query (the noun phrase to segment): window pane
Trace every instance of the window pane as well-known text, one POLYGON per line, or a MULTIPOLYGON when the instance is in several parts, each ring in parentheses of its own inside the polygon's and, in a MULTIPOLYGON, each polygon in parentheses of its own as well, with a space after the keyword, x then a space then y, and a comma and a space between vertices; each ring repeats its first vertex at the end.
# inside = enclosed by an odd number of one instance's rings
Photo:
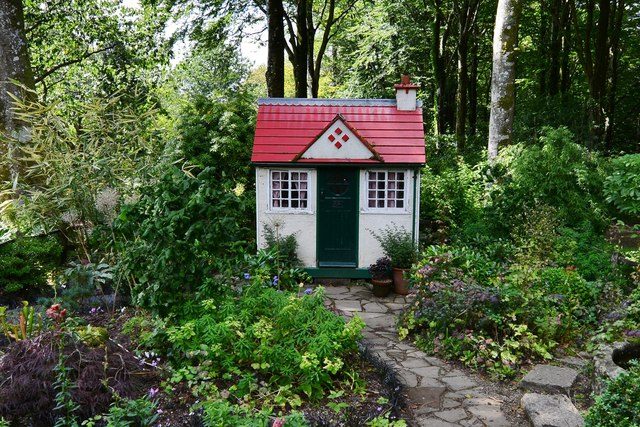
POLYGON ((387 188, 391 190, 394 190, 396 187, 396 182, 392 182, 394 181, 388 183, 388 187, 387 188))
POLYGON ((377 176, 378 178, 376 179, 384 181, 385 179, 385 172, 378 172, 377 176))
POLYGON ((289 206, 289 201, 287 200, 282 200, 282 207, 284 208, 288 208, 289 206))
POLYGON ((368 174, 369 180, 375 180, 377 175, 376 174, 375 172, 369 172, 368 174))
POLYGON ((307 189, 307 182, 301 182, 300 185, 300 189, 307 189))
POLYGON ((396 205, 397 208, 403 208, 404 206, 404 201, 402 200, 397 200, 396 205))
POLYGON ((292 200, 291 203, 291 207, 294 208, 298 208, 299 206, 299 201, 297 200, 292 200))
POLYGON ((280 178, 280 172, 273 172, 272 174, 272 178, 275 180, 279 180, 280 178))
POLYGON ((394 191, 388 191, 387 194, 388 198, 391 199, 395 199, 396 195, 396 192, 394 191))
POLYGON ((376 191, 369 191, 368 194, 369 199, 375 199, 376 197, 376 191))
POLYGON ((307 198, 307 191, 300 191, 300 197, 302 200, 306 200, 307 198))
POLYGON ((376 201, 374 200, 369 200, 368 203, 368 207, 373 208, 377 207, 376 206, 376 201))
POLYGON ((299 178, 299 173, 297 172, 292 172, 291 175, 291 179, 294 180, 298 180, 299 178))
POLYGON ((301 172, 299 176, 300 176, 300 180, 304 180, 305 181, 307 180, 307 176, 308 176, 307 172, 301 172))
POLYGON ((371 189, 375 189, 376 187, 376 182, 374 181, 369 181, 368 188, 371 189))
POLYGON ((280 181, 274 181, 272 184, 272 188, 275 189, 280 189, 280 181))
POLYGON ((291 191, 291 197, 292 199, 296 199, 299 198, 299 192, 297 191, 291 191))
POLYGON ((289 187, 289 182, 287 181, 282 181, 282 189, 288 189, 289 187))
POLYGON ((286 180, 289 178, 289 173, 287 172, 281 172, 281 179, 286 180))
POLYGON ((397 179, 400 180, 404 180, 404 172, 398 172, 397 175, 397 179))
POLYGON ((391 208, 395 208, 396 206, 396 201, 394 200, 389 200, 388 203, 388 207, 391 208))
MULTIPOLYGON (((303 208, 307 208, 307 201, 305 200, 301 200, 300 203, 300 207, 303 208)), ((306 199, 306 194, 305 197, 306 199)))
POLYGON ((384 189, 385 187, 385 182, 383 181, 379 181, 377 185, 378 189, 384 189))
POLYGON ((397 191, 397 199, 403 199, 404 197, 404 192, 402 191, 397 191))
POLYGON ((402 181, 398 182, 398 189, 404 189, 404 183, 405 182, 402 181))
POLYGON ((289 191, 282 191, 282 198, 285 199, 289 198, 289 191))
POLYGON ((384 208, 384 200, 378 200, 377 203, 377 207, 380 208, 384 208))
POLYGON ((396 178, 396 173, 394 172, 389 172, 388 175, 388 180, 395 180, 396 178))

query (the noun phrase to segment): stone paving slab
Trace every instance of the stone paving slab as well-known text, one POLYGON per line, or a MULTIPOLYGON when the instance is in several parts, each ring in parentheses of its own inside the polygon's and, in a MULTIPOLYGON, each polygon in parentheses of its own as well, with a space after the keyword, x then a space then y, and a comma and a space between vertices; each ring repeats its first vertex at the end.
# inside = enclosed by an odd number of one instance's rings
POLYGON ((520 386, 526 390, 537 391, 552 393, 561 393, 568 394, 573 385, 578 377, 578 373, 575 369, 550 365, 536 365, 521 381, 520 386))
POLYGON ((522 398, 521 403, 532 423, 533 427, 582 427, 584 422, 579 412, 568 397, 564 395, 549 395, 534 393, 527 393, 522 398))
POLYGON ((410 425, 430 427, 448 427, 487 426, 498 427, 515 425, 509 421, 500 407, 506 398, 487 391, 475 380, 462 371, 454 368, 437 358, 428 356, 409 343, 399 341, 395 327, 397 318, 403 308, 413 299, 412 295, 402 296, 393 294, 384 298, 376 298, 371 291, 362 285, 327 287, 325 293, 328 307, 346 317, 359 316, 367 325, 363 332, 364 339, 378 356, 395 368, 400 379, 404 383, 410 408, 415 418, 410 425))

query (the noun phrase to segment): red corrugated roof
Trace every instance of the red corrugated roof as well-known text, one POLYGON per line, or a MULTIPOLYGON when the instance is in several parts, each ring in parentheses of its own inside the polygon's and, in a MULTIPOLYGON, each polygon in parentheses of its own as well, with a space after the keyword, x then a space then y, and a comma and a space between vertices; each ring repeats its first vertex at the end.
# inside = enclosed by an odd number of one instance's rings
POLYGON ((383 164, 425 164, 425 149, 422 111, 420 107, 413 111, 397 111, 394 100, 340 100, 290 99, 260 99, 253 149, 252 163, 285 163, 289 162, 306 163, 382 163, 378 160, 360 159, 294 159, 339 115, 381 156, 383 164))

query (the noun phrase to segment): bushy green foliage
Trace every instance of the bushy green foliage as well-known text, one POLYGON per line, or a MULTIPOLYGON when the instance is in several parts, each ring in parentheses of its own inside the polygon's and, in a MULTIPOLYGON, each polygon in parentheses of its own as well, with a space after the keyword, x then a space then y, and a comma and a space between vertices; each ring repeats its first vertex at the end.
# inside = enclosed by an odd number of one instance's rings
POLYGON ((605 223, 604 197, 602 193, 604 174, 599 157, 582 146, 573 142, 573 135, 564 127, 558 128, 544 128, 537 144, 529 145, 517 144, 503 149, 496 164, 491 171, 494 182, 489 192, 488 219, 495 225, 499 225, 507 230, 513 229, 523 218, 525 212, 539 205, 546 205, 556 210, 559 224, 570 226, 587 222, 601 230, 605 223))
POLYGON ((252 238, 251 223, 253 217, 254 201, 250 193, 238 194, 217 180, 215 170, 207 168, 193 178, 174 167, 170 167, 160 180, 145 189, 139 201, 124 208, 120 216, 118 229, 124 236, 126 241, 121 249, 123 258, 120 268, 121 278, 134 280, 133 296, 136 303, 166 315, 175 306, 190 299, 190 294, 207 278, 213 276, 218 258, 231 257, 252 238))
POLYGON ((609 382, 604 392, 596 398, 595 404, 590 408, 585 418, 585 425, 588 427, 630 427, 640 425, 640 365, 636 365, 622 373, 615 379, 609 382))
POLYGON ((493 251, 488 254, 468 246, 442 246, 428 247, 411 275, 418 296, 401 318, 400 336, 415 334, 416 343, 427 351, 449 358, 459 360, 471 367, 484 369, 498 378, 513 376, 522 365, 532 360, 551 357, 550 352, 558 343, 569 343, 578 335, 584 326, 595 322, 595 306, 601 290, 598 284, 584 280, 574 268, 549 267, 539 264, 512 264, 494 261, 493 251))
POLYGON ((465 163, 462 158, 458 158, 451 166, 442 170, 438 173, 428 164, 421 172, 421 217, 431 230, 431 240, 442 240, 464 225, 470 225, 478 221, 482 214, 482 197, 484 190, 483 185, 478 172, 465 163))
POLYGON ((61 264, 62 246, 56 237, 20 237, 13 241, 0 245, 0 298, 6 298, 16 294, 23 296, 29 296, 43 291, 47 285, 47 274, 61 264))
POLYGON ((630 154, 615 158, 611 161, 612 171, 607 177, 604 183, 604 191, 606 196, 606 200, 611 203, 624 215, 636 218, 640 216, 640 154, 630 154))
POLYGON ((223 379, 231 382, 230 392, 237 397, 252 396, 264 406, 300 406, 302 393, 309 398, 321 398, 328 388, 344 378, 349 371, 349 359, 357 350, 357 343, 363 323, 358 317, 348 322, 328 311, 323 305, 323 292, 319 290, 300 296, 267 287, 253 285, 245 288, 240 296, 226 298, 221 301, 208 300, 202 301, 199 312, 167 329, 168 350, 174 365, 173 380, 189 379, 204 382, 223 379))
MULTIPOLYGON (((256 414, 250 412, 236 405, 223 401, 217 401, 213 402, 208 402, 204 404, 203 422, 208 427, 267 427, 271 419, 270 415, 268 411, 261 412, 256 414)), ((279 425, 295 427, 306 427, 308 424, 301 413, 295 412, 285 417, 277 418, 278 422, 283 423, 279 425)))
POLYGON ((278 258, 277 261, 279 265, 290 267, 297 267, 302 264, 297 254, 298 244, 295 234, 285 235, 280 235, 276 227, 265 224, 263 232, 268 251, 273 251, 278 258))
POLYGON ((108 413, 94 416, 90 419, 83 422, 82 426, 93 427, 98 425, 108 427, 150 427, 155 425, 158 418, 157 407, 156 403, 150 400, 146 396, 138 399, 126 399, 120 398, 113 401, 108 413))
POLYGON ((385 255, 391 259, 393 268, 409 269, 415 261, 417 256, 417 249, 412 236, 411 232, 394 224, 378 232, 371 232, 379 242, 385 255))

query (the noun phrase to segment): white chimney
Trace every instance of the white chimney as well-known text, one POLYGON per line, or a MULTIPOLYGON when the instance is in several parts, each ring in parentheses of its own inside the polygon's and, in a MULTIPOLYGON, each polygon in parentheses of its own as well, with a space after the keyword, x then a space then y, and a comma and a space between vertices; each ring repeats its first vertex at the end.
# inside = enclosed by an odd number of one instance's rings
POLYGON ((411 83, 409 75, 402 75, 401 79, 401 83, 394 85, 396 93, 397 109, 401 111, 412 111, 416 110, 417 106, 417 90, 420 86, 416 84, 411 83))

